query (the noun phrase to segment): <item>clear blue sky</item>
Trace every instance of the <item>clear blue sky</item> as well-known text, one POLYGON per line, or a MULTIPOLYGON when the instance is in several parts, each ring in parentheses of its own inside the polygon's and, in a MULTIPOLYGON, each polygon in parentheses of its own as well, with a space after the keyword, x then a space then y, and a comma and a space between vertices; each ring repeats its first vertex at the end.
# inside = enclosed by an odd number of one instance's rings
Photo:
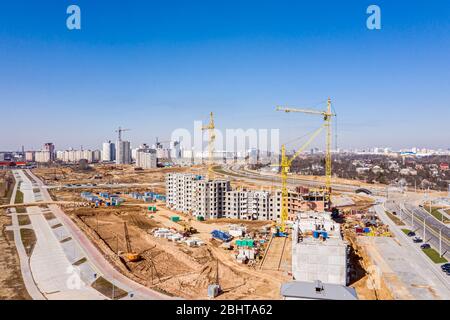
POLYGON ((276 105, 313 106, 331 96, 338 115, 338 146, 343 147, 377 146, 408 147, 413 146, 450 147, 450 0, 412 1, 364 1, 265 1, 261 0, 221 1, 122 1, 78 0, 30 1, 16 0, 0 2, 0 104, 1 110, 0 149, 39 148, 44 142, 53 141, 59 149, 70 147, 99 147, 102 141, 115 138, 114 129, 120 125, 133 130, 124 134, 134 145, 144 142, 153 142, 155 137, 166 140, 174 128, 192 128, 194 120, 207 120, 209 111, 215 111, 218 128, 281 128, 283 142, 302 135, 318 126, 321 120, 299 114, 287 115, 273 111, 276 105), (382 31, 369 31, 366 27, 366 7, 377 3, 382 9, 382 31), (81 7, 82 30, 70 32, 66 27, 66 9, 72 3, 81 7))

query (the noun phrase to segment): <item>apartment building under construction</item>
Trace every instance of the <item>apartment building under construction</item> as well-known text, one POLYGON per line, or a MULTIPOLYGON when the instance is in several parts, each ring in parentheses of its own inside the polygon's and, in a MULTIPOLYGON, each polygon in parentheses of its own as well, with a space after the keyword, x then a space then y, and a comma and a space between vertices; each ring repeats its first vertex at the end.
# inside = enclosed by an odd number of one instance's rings
POLYGON ((207 180, 200 176, 193 174, 170 173, 166 175, 166 200, 169 207, 175 210, 191 214, 195 216, 200 216, 205 219, 225 217, 225 197, 227 192, 231 190, 230 180, 207 180))
MULTIPOLYGON (((171 173, 166 175, 167 204, 172 209, 197 216, 201 216, 206 219, 215 218, 226 218, 248 220, 267 220, 276 221, 280 219, 281 209, 281 191, 277 190, 273 192, 262 190, 232 190, 229 180, 208 180, 199 175, 182 173, 171 173)), ((291 191, 288 196, 288 206, 289 220, 294 221, 299 212, 315 210, 323 211, 323 199, 317 200, 311 196, 311 192, 305 194, 301 194, 297 192, 291 191)))

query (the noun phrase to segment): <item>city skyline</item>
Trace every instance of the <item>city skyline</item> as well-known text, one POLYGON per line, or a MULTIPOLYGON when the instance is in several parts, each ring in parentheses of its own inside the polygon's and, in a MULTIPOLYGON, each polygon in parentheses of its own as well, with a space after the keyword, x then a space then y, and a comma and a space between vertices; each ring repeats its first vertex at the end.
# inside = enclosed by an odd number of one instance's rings
POLYGON ((450 117, 448 82, 450 43, 449 37, 448 2, 438 1, 422 6, 417 3, 377 1, 382 10, 382 30, 370 31, 365 25, 367 3, 353 1, 343 4, 323 4, 306 5, 289 1, 289 6, 248 2, 239 5, 238 11, 229 3, 226 7, 219 4, 178 2, 173 5, 132 3, 124 10, 116 1, 103 5, 79 0, 83 20, 81 30, 69 31, 65 26, 67 4, 30 3, 19 1, 4 5, 0 13, 3 27, 0 31, 1 50, 0 55, 0 90, 3 108, 1 133, 0 150, 14 150, 21 146, 38 149, 43 142, 51 141, 63 149, 82 146, 93 148, 108 140, 115 140, 114 128, 120 125, 132 129, 125 137, 135 145, 155 141, 156 137, 167 140, 175 128, 191 129, 193 121, 200 120, 206 122, 209 112, 214 111, 218 128, 280 128, 281 144, 309 132, 321 124, 320 120, 304 115, 283 115, 274 111, 276 105, 322 108, 324 102, 329 96, 338 115, 338 148, 349 148, 386 145, 396 149, 417 146, 448 149, 450 133, 444 129, 450 117), (27 115, 16 124, 17 109, 27 115), (256 4, 260 6, 257 14, 254 9, 256 4))

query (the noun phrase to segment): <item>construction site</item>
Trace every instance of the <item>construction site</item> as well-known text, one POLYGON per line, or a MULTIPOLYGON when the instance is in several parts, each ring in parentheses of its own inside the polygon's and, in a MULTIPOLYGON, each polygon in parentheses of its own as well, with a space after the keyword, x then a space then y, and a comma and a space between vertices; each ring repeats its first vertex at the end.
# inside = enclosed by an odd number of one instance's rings
MULTIPOLYGON (((392 297, 386 286, 371 287, 366 284, 371 281, 370 267, 373 263, 358 241, 359 237, 391 237, 389 230, 370 210, 374 200, 361 194, 348 194, 331 190, 331 161, 327 154, 327 174, 322 188, 312 188, 299 185, 293 188, 287 184, 287 177, 291 163, 323 129, 329 128, 332 115, 328 103, 328 111, 324 111, 325 125, 315 132, 295 156, 288 158, 282 148, 280 188, 268 182, 253 181, 224 173, 221 167, 215 166, 211 156, 207 164, 187 167, 135 170, 131 165, 93 165, 83 169, 72 166, 33 169, 33 173, 45 183, 53 200, 60 203, 63 210, 89 238, 113 266, 124 275, 138 283, 172 297, 195 299, 215 298, 222 299, 282 299, 284 294, 279 289, 291 281, 312 283, 318 279, 328 285, 352 288, 359 299, 388 299, 392 297)), ((210 124, 203 128, 209 132, 209 152, 213 154, 214 134, 214 121, 211 114, 210 124)))

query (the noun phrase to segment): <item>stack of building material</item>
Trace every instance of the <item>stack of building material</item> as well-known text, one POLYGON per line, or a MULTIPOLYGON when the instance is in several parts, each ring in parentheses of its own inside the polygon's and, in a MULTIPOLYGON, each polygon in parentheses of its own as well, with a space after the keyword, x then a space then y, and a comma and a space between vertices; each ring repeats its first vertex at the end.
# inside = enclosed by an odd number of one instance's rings
POLYGON ((243 237, 246 232, 246 228, 245 226, 235 225, 230 225, 229 228, 229 234, 234 237, 243 237))

